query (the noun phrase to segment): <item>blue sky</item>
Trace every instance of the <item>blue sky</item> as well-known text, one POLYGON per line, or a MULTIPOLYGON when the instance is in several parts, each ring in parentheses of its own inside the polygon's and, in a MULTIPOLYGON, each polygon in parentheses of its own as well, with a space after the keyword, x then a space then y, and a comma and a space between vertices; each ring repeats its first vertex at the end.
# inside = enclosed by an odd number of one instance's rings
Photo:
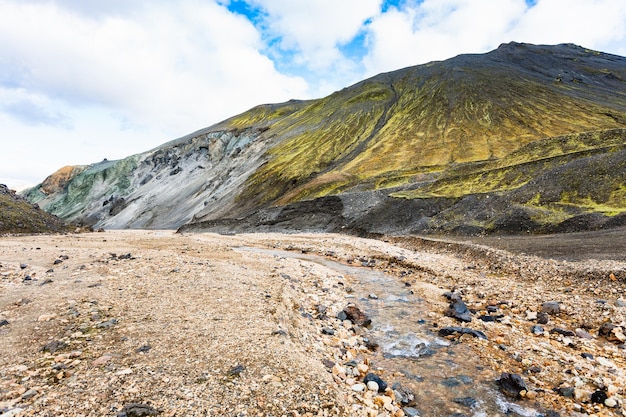
POLYGON ((497 48, 500 43, 513 41, 545 44, 568 43, 626 56, 626 2, 622 0, 191 0, 0 0, 0 181, 15 189, 36 184, 63 165, 88 164, 107 158, 116 159, 147 150, 241 112, 257 104, 323 96, 377 73, 447 58, 463 53, 481 53, 497 48))

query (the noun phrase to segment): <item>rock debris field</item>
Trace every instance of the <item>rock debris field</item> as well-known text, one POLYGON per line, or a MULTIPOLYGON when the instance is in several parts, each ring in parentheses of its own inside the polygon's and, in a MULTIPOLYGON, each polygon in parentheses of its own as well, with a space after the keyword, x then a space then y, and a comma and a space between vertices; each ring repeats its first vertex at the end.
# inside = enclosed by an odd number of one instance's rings
POLYGON ((95 233, 0 238, 0 416, 455 416, 622 416, 626 411, 626 262, 607 260, 569 262, 519 255, 488 248, 410 238, 372 240, 332 234, 247 234, 228 236, 209 234, 178 234, 168 231, 111 231, 95 233), (405 347, 381 339, 378 334, 405 337, 405 347), (378 273, 376 294, 365 281, 369 273, 378 273), (413 330, 430 342, 414 342, 413 330), (401 309, 385 316, 393 304, 401 309))

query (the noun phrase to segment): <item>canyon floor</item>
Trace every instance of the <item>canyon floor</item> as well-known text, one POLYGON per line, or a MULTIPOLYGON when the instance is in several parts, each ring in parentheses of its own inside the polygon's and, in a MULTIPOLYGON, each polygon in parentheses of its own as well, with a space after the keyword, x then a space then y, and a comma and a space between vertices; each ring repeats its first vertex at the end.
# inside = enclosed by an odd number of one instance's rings
POLYGON ((472 243, 414 238, 367 239, 333 234, 176 234, 170 231, 108 231, 101 233, 0 237, 0 416, 382 416, 620 416, 625 414, 626 380, 626 260, 573 256, 571 261, 514 253, 472 243), (522 385, 511 388, 508 375, 522 385))

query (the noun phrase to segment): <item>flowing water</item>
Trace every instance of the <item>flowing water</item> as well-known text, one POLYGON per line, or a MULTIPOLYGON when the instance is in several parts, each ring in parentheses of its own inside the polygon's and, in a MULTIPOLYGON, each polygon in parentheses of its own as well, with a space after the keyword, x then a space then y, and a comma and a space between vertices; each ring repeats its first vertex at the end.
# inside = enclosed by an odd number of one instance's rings
POLYGON ((419 416, 470 417, 514 416, 537 417, 543 415, 534 410, 511 402, 498 391, 494 380, 499 376, 479 363, 479 359, 468 346, 438 337, 432 321, 428 316, 429 310, 426 302, 411 292, 411 288, 406 286, 395 277, 369 267, 347 265, 318 256, 286 251, 251 248, 247 247, 239 249, 258 253, 320 264, 340 275, 350 276, 354 278, 352 298, 347 298, 345 302, 353 302, 371 318, 372 322, 370 329, 362 329, 362 335, 379 343, 379 349, 372 359, 374 368, 379 367, 385 370, 383 377, 392 387, 396 382, 415 393, 417 403, 413 408, 419 412, 419 416), (403 377, 391 376, 398 371, 403 377))

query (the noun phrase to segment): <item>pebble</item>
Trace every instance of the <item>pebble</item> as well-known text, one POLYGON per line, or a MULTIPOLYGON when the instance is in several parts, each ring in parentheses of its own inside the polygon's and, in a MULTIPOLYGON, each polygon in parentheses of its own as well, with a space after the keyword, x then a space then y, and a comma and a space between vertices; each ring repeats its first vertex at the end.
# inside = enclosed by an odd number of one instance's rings
POLYGON ((406 416, 411 417, 419 417, 420 415, 418 410, 412 407, 405 407, 401 410, 403 410, 406 416))
POLYGON ((540 324, 548 324, 549 320, 549 316, 547 313, 543 312, 537 314, 537 323, 540 324))
POLYGON ((379 390, 379 385, 374 381, 369 381, 368 380, 367 385, 368 390, 376 392, 380 391, 379 390))
POLYGON ((40 322, 47 322, 57 317, 58 316, 54 313, 50 313, 52 314, 43 314, 38 317, 37 321, 40 322))
POLYGON ((363 392, 365 389, 366 387, 367 386, 361 383, 358 383, 351 386, 351 390, 355 392, 363 392))
POLYGON ((104 355, 96 359, 92 362, 92 365, 96 366, 103 365, 110 361, 113 357, 109 355, 104 355))
POLYGON ((28 400, 36 396, 38 392, 34 389, 30 389, 25 392, 21 395, 22 400, 28 400))
POLYGON ((561 311, 561 307, 559 303, 555 301, 551 301, 549 302, 544 302, 542 305, 542 312, 551 315, 556 315, 560 313, 561 311))
POLYGON ((451 317, 463 322, 471 322, 471 313, 464 302, 460 300, 456 300, 450 304, 448 308, 444 314, 449 317, 451 317))
POLYGON ((516 374, 506 373, 502 373, 500 377, 496 382, 497 382, 502 392, 508 396, 515 398, 519 398, 522 391, 528 392, 528 388, 523 380, 520 375, 516 374))
POLYGON ((532 334, 536 335, 540 335, 544 333, 544 329, 542 326, 538 325, 533 325, 531 328, 531 330, 532 334))
POLYGON ((614 398, 610 397, 612 398, 607 398, 604 402, 605 407, 614 408, 616 407, 618 403, 617 402, 614 398))
POLYGON ((6 326, 10 324, 7 320, 3 319, 4 320, 0 320, 0 327, 6 326))

